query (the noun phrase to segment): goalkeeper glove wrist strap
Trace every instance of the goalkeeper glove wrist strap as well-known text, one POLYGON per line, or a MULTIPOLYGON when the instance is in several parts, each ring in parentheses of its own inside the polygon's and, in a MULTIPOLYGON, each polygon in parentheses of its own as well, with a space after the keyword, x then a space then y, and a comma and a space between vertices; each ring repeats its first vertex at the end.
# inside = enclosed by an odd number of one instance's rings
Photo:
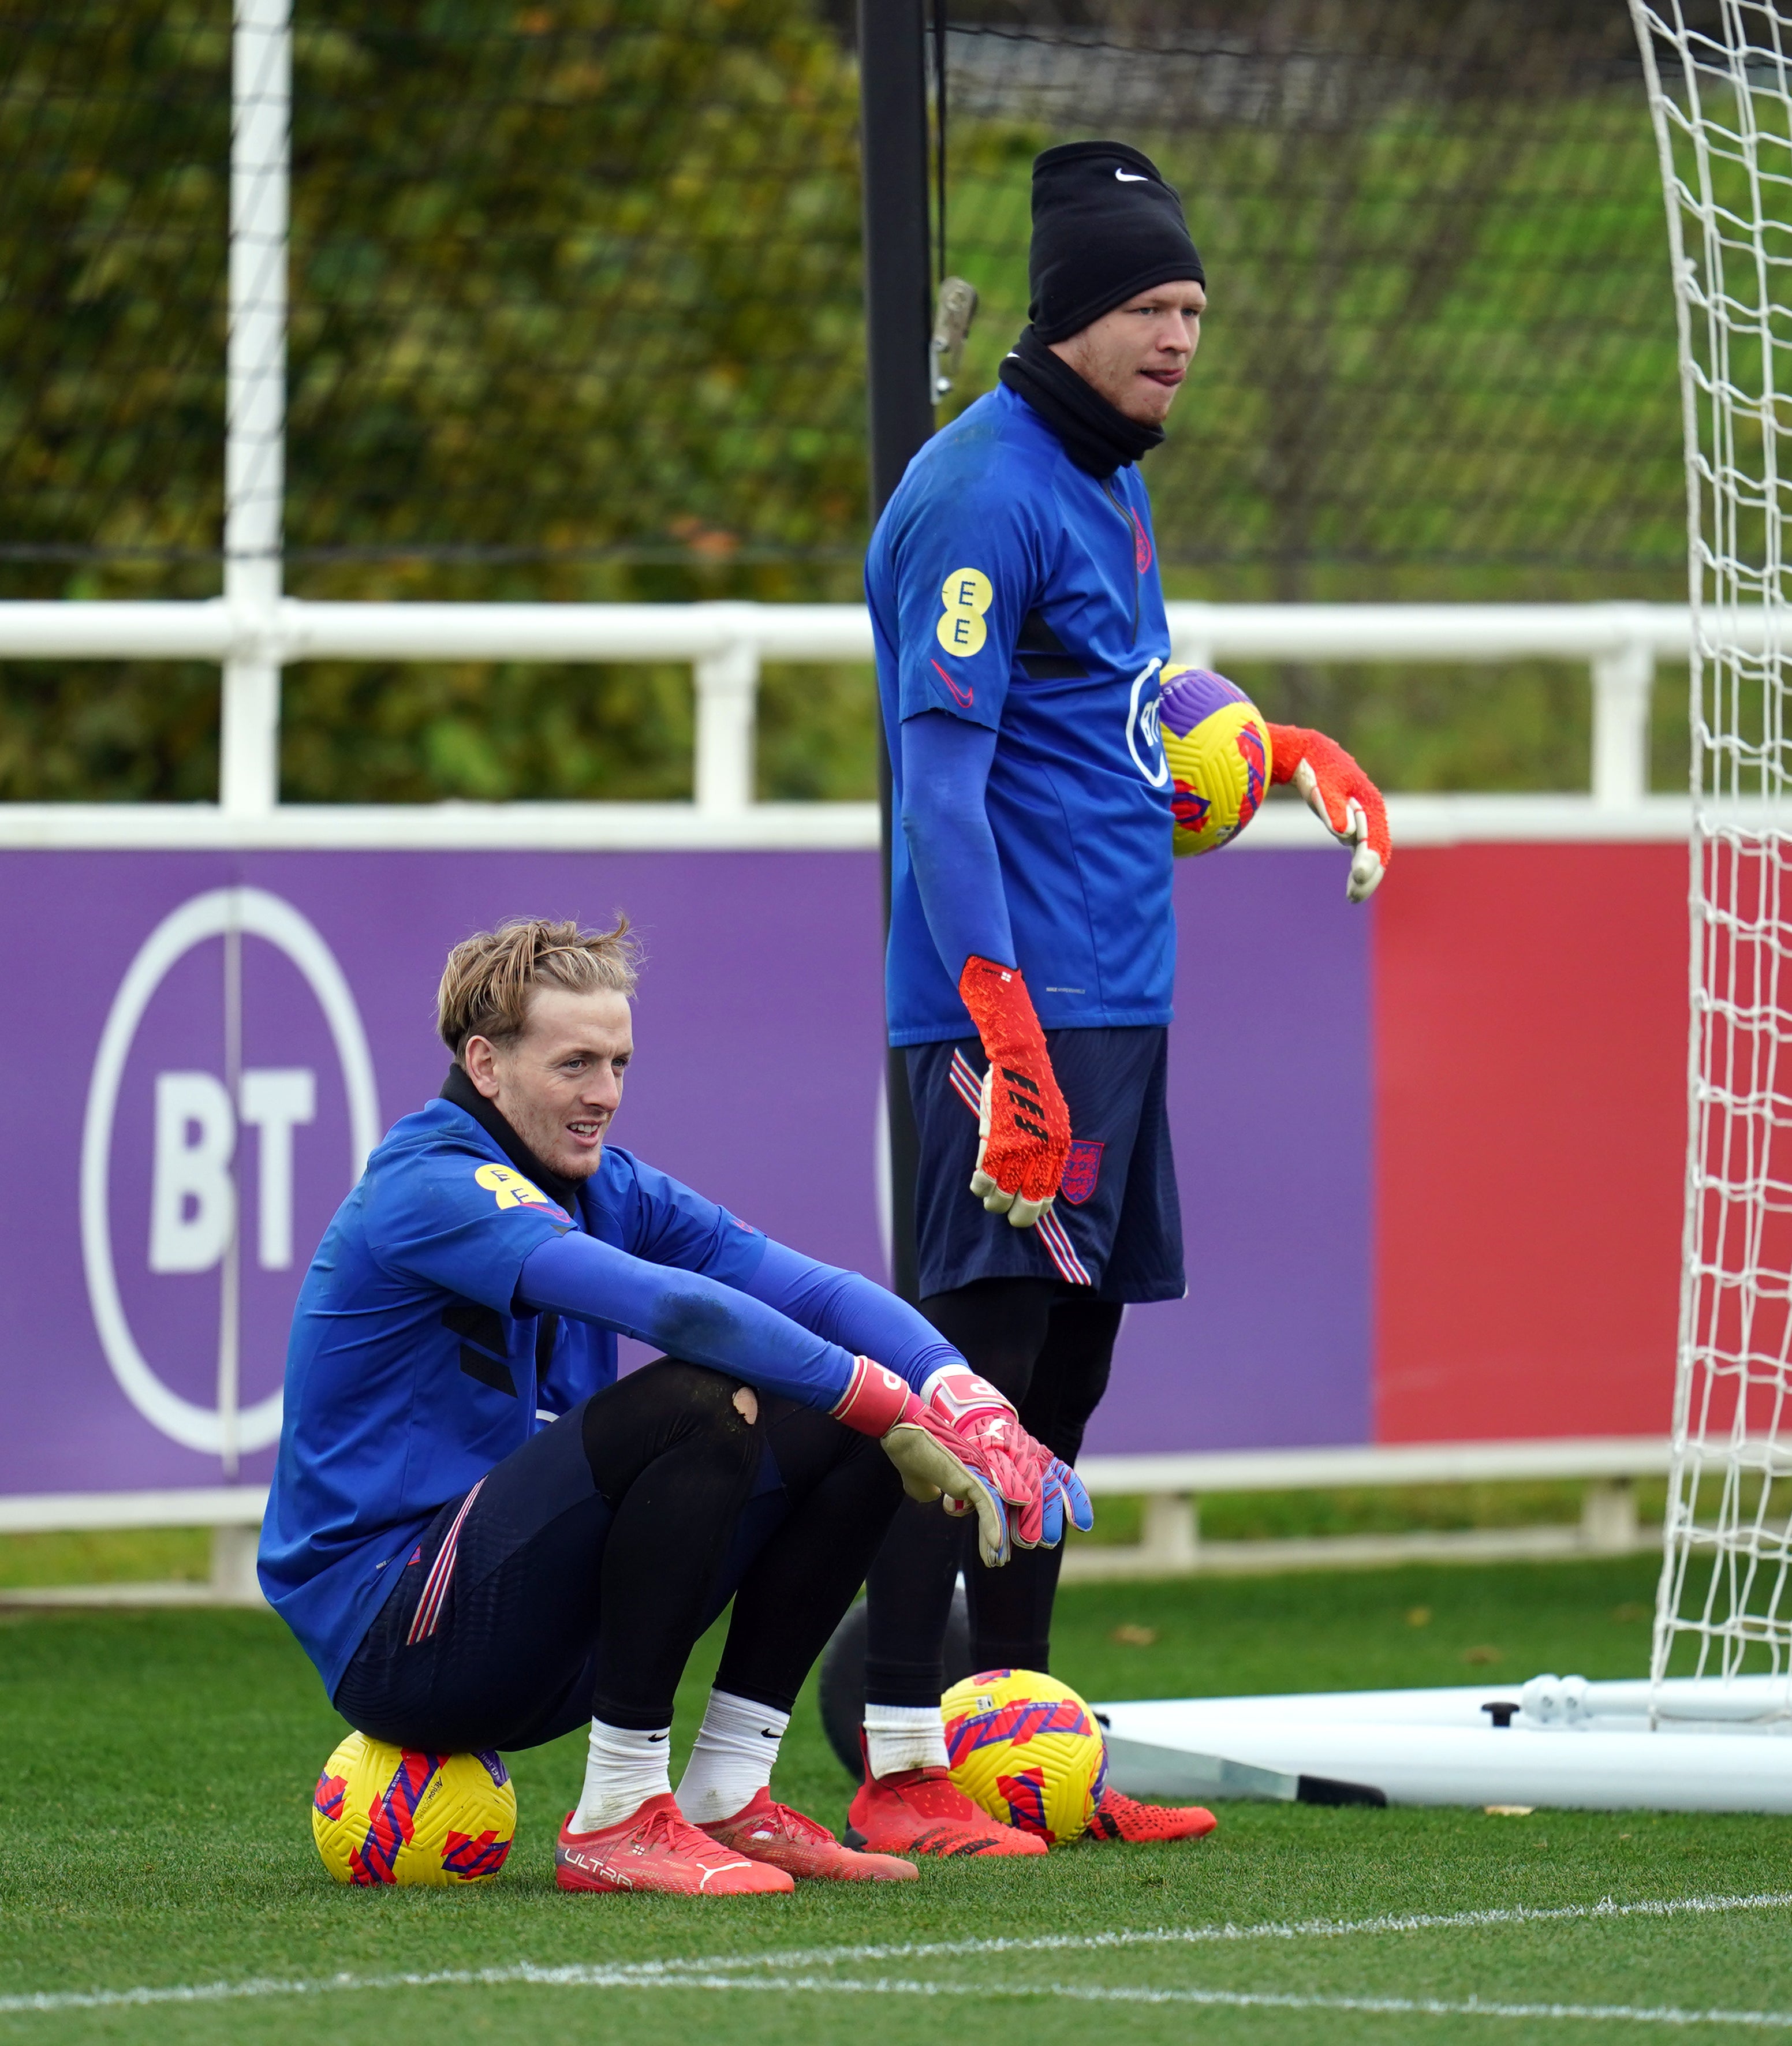
POLYGON ((898 1375, 863 1355, 855 1357, 853 1372, 844 1393, 829 1411, 832 1416, 853 1431, 880 1438, 921 1406, 911 1388, 898 1375))
POLYGON ((965 960, 957 990, 972 1020, 986 1052, 993 1060, 1032 1057, 1043 1061, 1046 1056, 1045 1037, 1021 971, 972 954, 965 960))
POLYGON ((938 1367, 926 1377, 918 1395, 931 1411, 952 1426, 973 1414, 995 1412, 1018 1418, 1014 1404, 992 1384, 972 1371, 961 1359, 938 1367))

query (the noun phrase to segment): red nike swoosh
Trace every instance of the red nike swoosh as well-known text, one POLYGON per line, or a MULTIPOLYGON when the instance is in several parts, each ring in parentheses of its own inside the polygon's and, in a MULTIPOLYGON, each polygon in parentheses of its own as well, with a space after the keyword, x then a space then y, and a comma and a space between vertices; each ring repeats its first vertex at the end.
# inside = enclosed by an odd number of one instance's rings
POLYGON ((944 670, 936 659, 930 663, 946 685, 953 698, 961 707, 967 708, 972 707, 975 690, 961 684, 944 670))

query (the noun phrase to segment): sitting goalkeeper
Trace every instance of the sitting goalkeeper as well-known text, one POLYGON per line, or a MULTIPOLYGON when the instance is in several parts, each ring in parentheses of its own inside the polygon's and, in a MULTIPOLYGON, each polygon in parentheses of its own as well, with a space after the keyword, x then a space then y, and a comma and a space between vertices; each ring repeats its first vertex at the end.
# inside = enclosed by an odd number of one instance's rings
POLYGON ((300 1290, 287 1362, 285 1419, 260 1554, 261 1581, 352 1724, 380 1739, 436 1751, 528 1747, 590 1722, 585 1785, 555 1849, 560 1887, 709 1895, 790 1890, 793 1874, 847 1880, 913 1877, 912 1863, 842 1847, 824 1828, 771 1800, 768 1780, 799 1685, 860 1584, 903 1489, 975 1514, 985 1558, 1061 1534, 1065 1506, 1083 1525, 1088 1505, 1075 1478, 976 1392, 963 1360, 916 1312, 866 1280, 802 1257, 604 1140, 630 1058, 634 961, 624 921, 601 934, 567 923, 513 922, 454 950, 438 991, 438 1027, 454 1058, 441 1097, 392 1129, 334 1218, 300 1290), (692 1644, 732 1596, 729 1636, 693 1754, 674 1800, 667 1768, 674 1693, 692 1644), (669 1353, 619 1380, 617 1331, 669 1353))

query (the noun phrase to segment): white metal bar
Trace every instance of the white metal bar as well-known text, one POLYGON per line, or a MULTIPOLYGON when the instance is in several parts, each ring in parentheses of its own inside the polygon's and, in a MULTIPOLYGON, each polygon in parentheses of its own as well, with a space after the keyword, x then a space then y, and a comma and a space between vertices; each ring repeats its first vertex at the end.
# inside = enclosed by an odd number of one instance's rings
MULTIPOLYGON (((0 804, 0 850, 145 848, 172 850, 298 849, 761 850, 875 849, 879 843, 876 805, 848 802, 756 803, 740 810, 705 809, 689 802, 452 802, 396 805, 283 805, 267 813, 239 815, 205 804, 0 804)), ((1688 798, 1657 796, 1620 810, 1582 796, 1395 796, 1388 797, 1389 825, 1400 849, 1468 843, 1686 843, 1692 821, 1688 798)), ((1332 843, 1302 803, 1280 800, 1266 805, 1227 855, 1327 847, 1332 843)))
MULTIPOLYGON (((1644 645, 1659 657, 1686 659, 1690 643, 1690 612, 1686 605, 1620 603, 1473 604, 1206 604, 1171 602, 1165 607, 1175 647, 1200 650, 1214 660, 1446 661, 1482 663, 1536 658, 1586 661, 1630 645, 1644 645)), ((1745 628, 1762 644, 1769 629, 1765 613, 1758 608, 1748 614, 1745 628)))
MULTIPOLYGON (((876 848, 878 810, 871 803, 757 803, 741 810, 705 810, 691 803, 451 803, 386 806, 285 805, 260 815, 236 815, 208 804, 0 804, 0 849, 255 849, 844 850, 876 848)), ((1686 843, 1690 830, 1691 806, 1686 797, 1654 797, 1624 809, 1600 807, 1589 797, 1393 797, 1388 802, 1394 842, 1403 849, 1467 843, 1589 842, 1686 843)), ((1280 801, 1266 806, 1230 852, 1323 848, 1331 843, 1303 805, 1280 801)))
MULTIPOLYGON (((248 268, 248 254, 268 241, 261 230, 233 240, 232 367, 226 598, 199 602, 0 602, 0 658, 218 659, 225 664, 221 808, 247 829, 277 809, 280 669, 306 659, 690 662, 697 672, 697 805, 716 827, 755 805, 753 747, 758 670, 762 662, 865 662, 873 652, 870 618, 862 605, 313 603, 280 596, 278 503, 266 482, 278 469, 284 338, 268 310, 277 291, 248 268)), ((1475 605, 1172 605, 1167 607, 1180 656, 1212 662, 1265 659, 1494 662, 1543 657, 1591 663, 1594 689, 1593 793, 1605 819, 1582 821, 1570 808, 1558 816, 1570 836, 1684 836, 1684 823, 1647 797, 1648 693, 1655 660, 1687 657, 1690 619, 1686 606, 1630 604, 1475 605)), ((1509 808, 1473 823, 1462 807, 1429 813, 1413 797, 1406 843, 1445 842, 1465 836, 1548 837, 1540 815, 1523 824, 1509 808)), ((600 843, 659 843, 674 823, 644 824, 637 805, 600 843)), ((284 157, 254 187, 259 213, 242 197, 241 212, 266 227, 275 186, 284 210, 284 157)), ((1292 841, 1272 808, 1242 843, 1259 848, 1292 841)), ((1736 643, 1764 647, 1775 623, 1760 609, 1742 615, 1736 643)), ((287 45, 277 33, 238 27, 239 72, 254 48, 287 45)), ((246 142, 234 164, 233 198, 250 191, 246 142)), ((288 0, 241 0, 241 21, 257 8, 276 16, 288 0)), ((856 826, 822 827, 825 842, 852 840, 856 826)), ((0 843, 38 842, 27 821, 0 843)), ((407 823, 383 843, 409 842, 407 823)), ((1521 798, 1571 805, 1574 797, 1521 798)))
MULTIPOLYGON (((0 658, 209 658, 269 652, 283 664, 308 659, 693 662, 744 640, 767 662, 868 662, 874 649, 869 616, 861 605, 323 603, 283 597, 272 614, 221 601, 0 601, 0 658)), ((1690 644, 1688 609, 1684 605, 1546 604, 1194 605, 1173 603, 1167 607, 1180 658, 1192 641, 1210 660, 1282 659, 1486 663, 1535 658, 1585 662, 1632 647, 1644 647, 1658 659, 1684 661, 1690 644)), ((1764 646, 1770 624, 1759 609, 1740 615, 1740 643, 1764 646)))
MULTIPOLYGON (((1666 1436, 1339 1446, 1150 1455, 1087 1456, 1079 1460, 1077 1470, 1091 1493, 1099 1495, 1172 1495, 1541 1479, 1610 1479, 1665 1474, 1670 1449, 1666 1436)), ((267 1496, 265 1487, 248 1485, 132 1492, 31 1494, 0 1496, 0 1534, 108 1528, 254 1525, 261 1520, 267 1496)))
MULTIPOLYGON (((763 659, 798 662, 870 661, 874 649, 868 614, 861 605, 723 604, 664 604, 411 603, 322 603, 287 599, 280 607, 280 628, 285 658, 608 662, 703 659, 744 643, 763 659)), ((0 650, 4 648, 5 607, 0 604, 0 650)))
POLYGON ((259 1523, 243 1524, 219 1523, 212 1531, 210 1587, 215 1600, 221 1604, 252 1605, 265 1604, 257 1573, 259 1523))
POLYGON ((249 623, 224 667, 221 723, 221 803, 228 811, 254 815, 277 803, 281 651, 272 627, 281 593, 292 60, 290 0, 235 0, 234 21, 224 539, 226 600, 249 623))
MULTIPOLYGON (((1131 1581, 1168 1577, 1276 1573, 1296 1570, 1380 1568, 1416 1562, 1486 1562, 1558 1558, 1622 1552, 1589 1544, 1582 1526, 1549 1525, 1242 1541, 1200 1542, 1191 1562, 1145 1546, 1076 1542, 1069 1548, 1060 1567, 1065 1582, 1131 1581)), ((1660 1550, 1659 1531, 1651 1528, 1639 1532, 1630 1550, 1660 1550)))
MULTIPOLYGON (((234 815, 209 804, 0 804, 0 850, 133 849, 219 851, 260 848, 336 850, 460 850, 489 849, 589 851, 875 850, 879 841, 875 804, 836 802, 755 804, 743 810, 706 812, 689 803, 570 802, 374 805, 284 805, 261 815, 234 815)), ((1329 843, 1309 817, 1306 840, 1329 843)))
POLYGON ((0 603, 0 655, 8 658, 168 660, 223 660, 242 637, 242 621, 222 599, 191 602, 137 600, 100 601, 24 600, 0 603))
POLYGON ((0 1534, 189 1527, 258 1526, 265 1511, 266 1486, 238 1486, 131 1492, 19 1495, 0 1497, 0 1534))
POLYGON ((1188 1494, 1544 1479, 1591 1479, 1664 1475, 1669 1468, 1670 1444, 1666 1436, 1313 1447, 1156 1455, 1089 1456, 1079 1460, 1077 1471, 1091 1494, 1188 1494))
POLYGON ((1648 792, 1650 701, 1655 668, 1655 654, 1647 644, 1633 643, 1595 658, 1592 662, 1593 702, 1592 786, 1594 801, 1605 806, 1623 807, 1640 801, 1648 792))
POLYGON ((724 816, 743 813, 753 804, 755 790, 755 728, 760 656, 751 642, 742 639, 694 663, 696 742, 693 782, 696 806, 708 816, 724 816))

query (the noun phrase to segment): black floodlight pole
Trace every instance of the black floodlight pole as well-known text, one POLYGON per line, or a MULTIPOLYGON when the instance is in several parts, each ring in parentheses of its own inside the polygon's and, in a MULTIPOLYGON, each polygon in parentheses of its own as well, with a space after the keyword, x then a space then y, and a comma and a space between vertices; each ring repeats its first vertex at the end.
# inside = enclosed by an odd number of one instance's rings
MULTIPOLYGON (((910 459, 934 430, 929 347, 932 327, 929 285, 928 141, 924 0, 857 0, 871 498, 874 522, 888 501, 910 459)), ((911 1303, 918 1296, 914 1220, 917 1145, 904 1055, 893 1051, 887 1059, 894 1290, 911 1303)), ((882 892, 886 931, 889 918, 892 812, 890 763, 881 716, 879 736, 882 892)))

